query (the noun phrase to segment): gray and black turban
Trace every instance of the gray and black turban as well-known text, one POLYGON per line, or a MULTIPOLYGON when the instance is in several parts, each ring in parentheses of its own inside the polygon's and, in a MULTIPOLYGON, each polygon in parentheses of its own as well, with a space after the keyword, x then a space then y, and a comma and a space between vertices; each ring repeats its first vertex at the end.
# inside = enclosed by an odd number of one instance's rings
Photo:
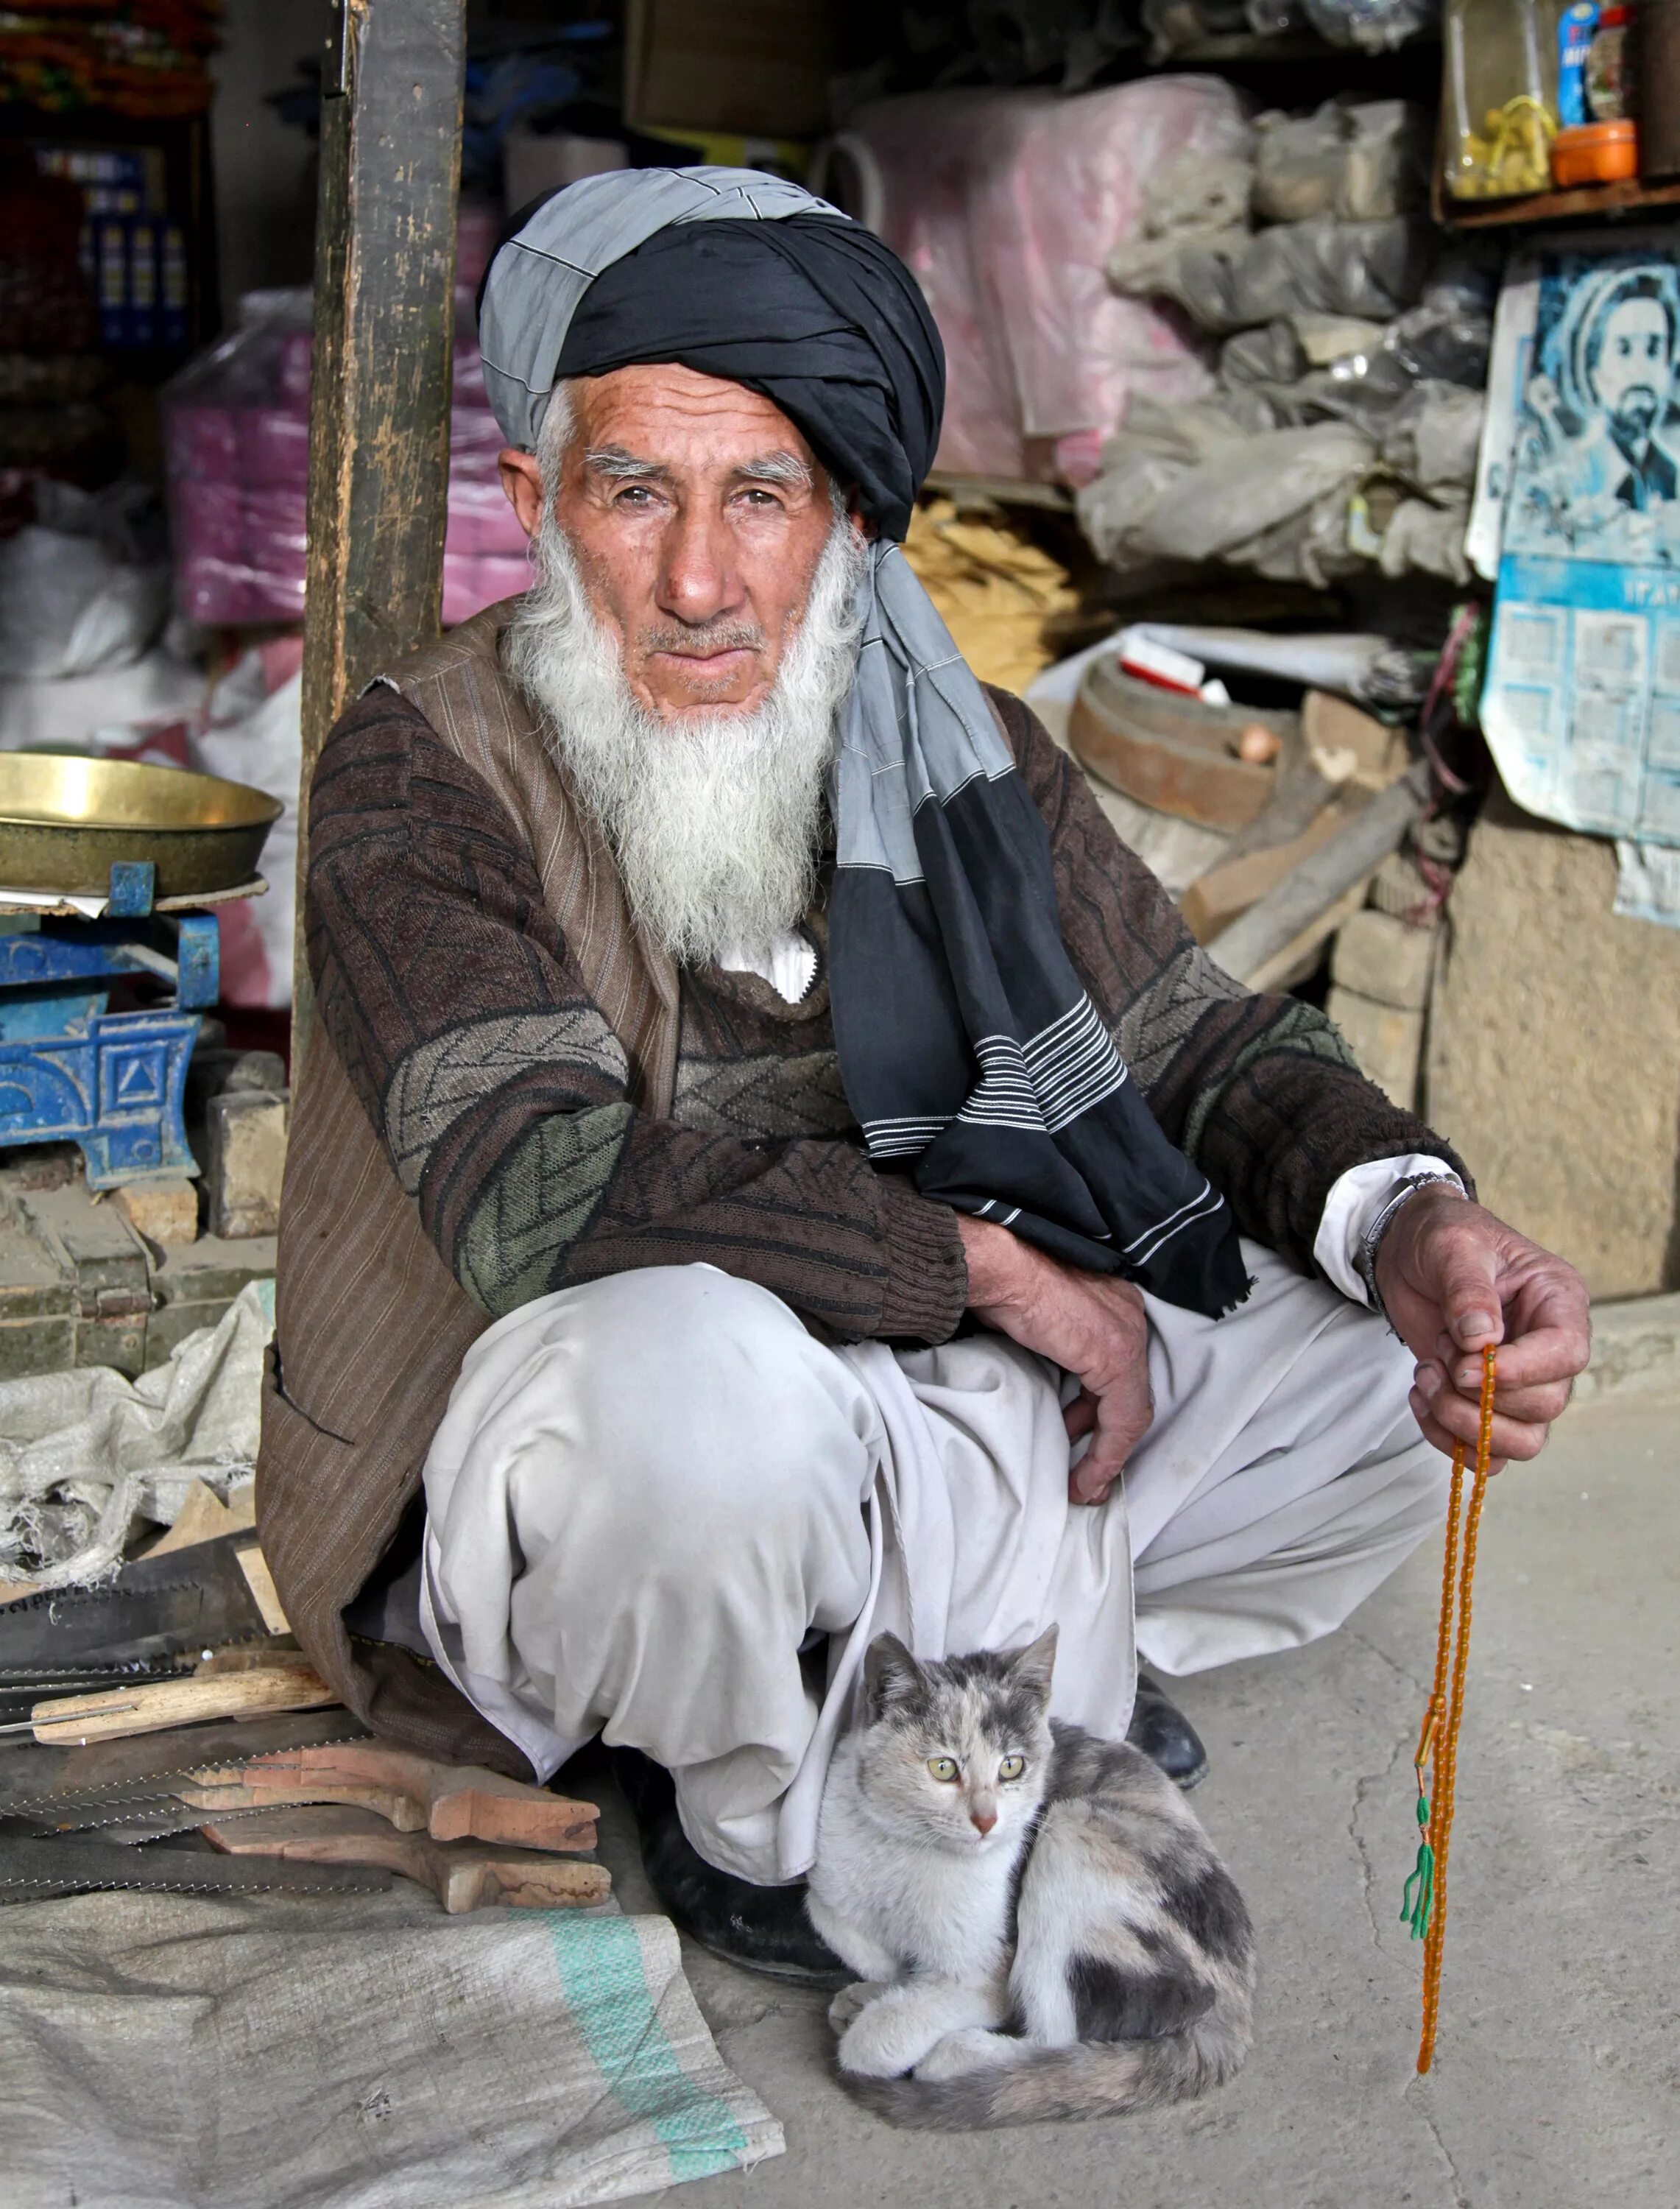
POLYGON ((945 371, 939 335, 919 289, 899 258, 874 234, 795 185, 747 170, 611 172, 582 180, 543 202, 495 255, 481 292, 480 326, 486 388, 504 434, 514 445, 532 446, 555 382, 644 363, 674 363, 763 393, 787 415, 883 534, 901 539, 937 442, 945 371))
POLYGON ((828 982, 841 1080, 872 1159, 956 1210, 995 1221, 1069 1264, 1128 1277, 1166 1300, 1215 1316, 1248 1293, 1247 1273, 1225 1201, 1156 1123, 1067 954, 1061 936, 1049 836, 993 710, 899 545, 936 444, 944 387, 942 347, 924 299, 904 265, 872 234, 792 184, 752 172, 704 168, 614 172, 582 180, 544 202, 493 257, 481 297, 480 334, 486 388, 509 443, 533 447, 555 382, 639 364, 674 363, 761 391, 790 418, 881 532, 869 555, 856 677, 842 711, 833 793, 837 858, 828 912, 828 982))

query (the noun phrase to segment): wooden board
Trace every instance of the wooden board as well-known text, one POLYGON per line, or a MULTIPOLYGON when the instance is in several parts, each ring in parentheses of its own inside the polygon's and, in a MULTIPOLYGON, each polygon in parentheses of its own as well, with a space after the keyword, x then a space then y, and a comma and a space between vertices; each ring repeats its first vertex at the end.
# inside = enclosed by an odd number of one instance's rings
MULTIPOLYGON (((301 786, 305 797, 316 757, 342 705, 376 673, 437 633, 448 469, 454 319, 453 291, 465 51, 465 0, 341 0, 342 36, 322 98, 316 269, 301 786)), ((294 973, 292 1080, 296 1089, 313 1015, 313 994, 301 936, 308 849, 306 801, 298 810, 298 926, 294 973)))

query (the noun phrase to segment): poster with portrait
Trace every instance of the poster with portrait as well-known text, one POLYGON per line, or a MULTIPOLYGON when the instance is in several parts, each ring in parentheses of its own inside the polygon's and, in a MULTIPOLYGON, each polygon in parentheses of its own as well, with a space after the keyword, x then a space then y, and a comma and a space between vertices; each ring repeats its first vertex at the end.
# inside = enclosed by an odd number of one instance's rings
POLYGON ((1659 845, 1680 845, 1680 244, 1647 238, 1610 250, 1561 244, 1536 255, 1523 274, 1520 341, 1504 348, 1504 372, 1520 378, 1501 474, 1503 494, 1493 632, 1481 718, 1503 779, 1520 805, 1577 828, 1659 845))

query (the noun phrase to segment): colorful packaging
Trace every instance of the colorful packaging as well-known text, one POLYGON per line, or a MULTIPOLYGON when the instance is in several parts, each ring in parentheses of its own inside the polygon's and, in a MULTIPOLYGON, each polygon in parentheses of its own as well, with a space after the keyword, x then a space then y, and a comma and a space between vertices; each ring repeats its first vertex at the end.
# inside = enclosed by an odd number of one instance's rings
POLYGON ((1561 12, 1558 21, 1558 118, 1561 128, 1577 127, 1593 119, 1587 101, 1587 63, 1601 15, 1598 0, 1575 0, 1561 12))
POLYGON ((1587 54, 1583 75, 1586 102, 1591 118, 1598 123, 1630 118, 1635 113, 1629 32, 1635 10, 1624 5, 1603 6, 1587 54))

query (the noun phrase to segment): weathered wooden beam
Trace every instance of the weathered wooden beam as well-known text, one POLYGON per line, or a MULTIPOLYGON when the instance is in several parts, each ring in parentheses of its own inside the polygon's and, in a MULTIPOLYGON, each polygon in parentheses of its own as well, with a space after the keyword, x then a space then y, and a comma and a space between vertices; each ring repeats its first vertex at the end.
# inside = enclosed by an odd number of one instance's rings
POLYGON ((316 266, 298 911, 292 1032, 294 1085, 312 1024, 313 996, 303 950, 304 884, 308 861, 307 795, 314 763, 329 728, 348 699, 380 669, 437 633, 448 473, 455 232, 465 52, 466 0, 337 0, 324 75, 316 266))

